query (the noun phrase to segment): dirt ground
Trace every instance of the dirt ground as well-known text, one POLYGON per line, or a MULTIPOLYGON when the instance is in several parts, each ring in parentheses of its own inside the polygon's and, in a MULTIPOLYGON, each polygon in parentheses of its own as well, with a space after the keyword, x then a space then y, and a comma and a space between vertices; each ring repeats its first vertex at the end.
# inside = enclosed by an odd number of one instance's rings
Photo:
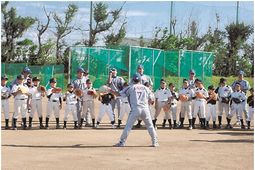
MULTIPOLYGON (((126 147, 120 148, 112 147, 113 144, 117 143, 124 126, 120 129, 110 129, 109 118, 105 115, 102 126, 98 129, 94 129, 87 127, 80 130, 73 130, 72 117, 70 114, 69 120, 68 130, 54 130, 55 125, 54 116, 51 117, 50 130, 39 130, 38 125, 37 114, 34 118, 35 122, 32 130, 1 130, 2 157, 1 164, 3 169, 74 169, 114 169, 118 170, 123 169, 179 169, 187 169, 191 170, 196 169, 244 169, 249 170, 254 169, 253 139, 254 135, 254 130, 240 130, 240 127, 236 127, 232 130, 207 130, 195 129, 190 131, 185 129, 173 129, 173 130, 158 128, 157 133, 159 140, 160 147, 156 148, 150 147, 150 138, 145 128, 132 130, 127 140, 126 147)), ((163 113, 161 113, 158 123, 159 128, 162 121, 163 113)), ((62 109, 60 119, 62 125, 64 108, 62 109)), ((46 109, 46 99, 44 102, 44 114, 46 109)), ((2 114, 2 128, 4 125, 4 119, 2 114)), ((96 113, 98 113, 98 107, 96 107, 96 113)), ((13 102, 11 101, 10 106, 13 106, 13 102)), ((13 111, 13 107, 11 109, 11 116, 13 111)))

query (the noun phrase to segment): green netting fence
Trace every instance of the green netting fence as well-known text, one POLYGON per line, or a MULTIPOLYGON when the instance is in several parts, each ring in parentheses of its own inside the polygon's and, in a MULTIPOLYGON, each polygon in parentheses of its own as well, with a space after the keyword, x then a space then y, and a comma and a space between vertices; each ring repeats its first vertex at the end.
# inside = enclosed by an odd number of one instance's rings
POLYGON ((70 80, 75 78, 78 67, 82 67, 89 70, 91 78, 94 83, 94 87, 98 88, 99 87, 106 82, 110 68, 117 68, 119 75, 123 76, 126 81, 136 72, 137 65, 142 64, 144 67, 144 73, 151 76, 154 84, 153 88, 156 89, 160 87, 160 78, 165 78, 168 83, 173 82, 177 88, 180 88, 183 78, 188 78, 190 69, 194 69, 196 73, 196 77, 203 80, 207 88, 212 82, 212 69, 214 57, 212 52, 195 51, 185 50, 170 50, 166 51, 158 49, 130 46, 121 46, 108 48, 104 47, 93 47, 77 46, 71 47, 70 62, 70 71, 71 69, 70 80))
POLYGON ((57 80, 57 86, 62 88, 63 89, 66 87, 65 82, 64 69, 64 65, 45 65, 41 66, 35 65, 28 65, 25 63, 1 63, 1 75, 5 74, 7 75, 9 79, 8 81, 8 85, 10 85, 10 83, 16 79, 17 75, 21 74, 22 70, 27 66, 31 69, 32 75, 33 76, 37 76, 41 78, 40 84, 46 86, 46 88, 49 88, 49 83, 48 83, 50 78, 55 77, 57 80))

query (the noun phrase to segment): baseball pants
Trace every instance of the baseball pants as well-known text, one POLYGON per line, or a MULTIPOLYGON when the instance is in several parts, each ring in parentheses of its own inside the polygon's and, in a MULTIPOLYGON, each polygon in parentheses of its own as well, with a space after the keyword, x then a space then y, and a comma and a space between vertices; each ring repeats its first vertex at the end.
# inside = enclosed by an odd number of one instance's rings
POLYGON ((133 125, 138 118, 138 117, 142 117, 141 118, 144 122, 149 134, 151 137, 152 143, 156 143, 157 141, 157 137, 155 129, 153 125, 152 120, 150 114, 149 108, 134 108, 130 113, 128 117, 126 125, 120 138, 120 142, 123 143, 125 143, 126 140, 133 126, 133 125))
POLYGON ((231 107, 231 111, 229 115, 227 116, 230 120, 234 115, 235 114, 238 116, 236 117, 240 119, 238 120, 243 119, 242 113, 243 115, 243 109, 242 105, 243 107, 242 103, 238 104, 234 103, 232 103, 231 107))
POLYGON ((7 99, 3 99, 2 101, 1 99, 2 110, 4 113, 4 115, 5 119, 9 119, 9 100, 7 99))
POLYGON ((118 119, 121 113, 121 107, 122 103, 121 98, 117 98, 112 100, 111 100, 110 104, 111 104, 113 115, 115 120, 115 112, 114 111, 116 106, 117 106, 118 114, 118 119))
POLYGON ((253 120, 254 108, 250 107, 249 108, 248 114, 247 121, 249 121, 253 120))
POLYGON ((131 110, 130 107, 129 103, 122 103, 121 108, 120 117, 119 115, 119 120, 123 120, 123 116, 124 118, 125 113, 129 114, 131 110))
POLYGON ((82 109, 83 105, 83 101, 81 100, 77 100, 76 106, 77 110, 77 114, 78 122, 82 121, 81 120, 82 109))
POLYGON ((20 112, 21 114, 22 118, 26 118, 27 108, 27 99, 23 100, 15 99, 14 102, 14 113, 13 117, 14 119, 18 119, 18 116, 20 112))
POLYGON ((170 119, 171 119, 171 116, 173 120, 176 120, 177 107, 176 103, 175 105, 171 105, 170 110, 166 113, 164 118, 165 120, 170 119))
POLYGON ((187 102, 181 102, 181 111, 180 116, 181 118, 185 118, 185 114, 187 113, 188 119, 192 119, 191 106, 191 102, 189 101, 185 101, 187 102))
MULTIPOLYGON (((156 118, 158 117, 160 113, 162 108, 167 104, 167 101, 157 101, 157 105, 156 112, 154 118, 154 119, 158 119, 156 118)), ((168 115, 169 117, 169 111, 166 111, 165 114, 166 117, 168 115)))
POLYGON ((29 115, 29 117, 33 118, 33 117, 36 111, 38 113, 38 117, 42 117, 42 103, 41 99, 35 100, 37 99, 32 99, 31 102, 31 111, 29 115))
POLYGON ((46 117, 49 118, 50 118, 50 117, 52 113, 53 112, 54 112, 55 118, 59 118, 59 114, 60 110, 59 106, 59 102, 54 102, 48 101, 47 110, 47 112, 46 117))
POLYGON ((101 122, 102 119, 105 113, 107 113, 109 118, 111 122, 115 120, 114 119, 111 105, 109 103, 108 105, 104 104, 101 103, 98 116, 97 121, 97 122, 101 122))
POLYGON ((226 115, 226 116, 230 114, 230 108, 229 104, 224 103, 220 102, 218 102, 218 104, 219 116, 222 116, 224 112, 226 115))
POLYGON ((95 114, 94 107, 95 109, 94 100, 89 100, 87 101, 83 101, 83 108, 81 118, 84 119, 84 117, 87 123, 91 122, 91 118, 94 119, 95 119, 95 114))
POLYGON ((206 110, 206 105, 205 100, 196 100, 195 103, 194 108, 193 119, 194 117, 195 119, 198 114, 200 110, 200 118, 206 118, 205 112, 206 110))
POLYGON ((207 108, 206 121, 208 121, 209 123, 211 116, 212 118, 213 119, 211 120, 216 121, 216 105, 214 104, 209 103, 208 105, 207 103, 207 108))
POLYGON ((78 120, 77 115, 77 108, 75 104, 67 104, 65 110, 64 117, 64 121, 68 121, 69 113, 72 113, 73 117, 73 121, 77 121, 78 120))

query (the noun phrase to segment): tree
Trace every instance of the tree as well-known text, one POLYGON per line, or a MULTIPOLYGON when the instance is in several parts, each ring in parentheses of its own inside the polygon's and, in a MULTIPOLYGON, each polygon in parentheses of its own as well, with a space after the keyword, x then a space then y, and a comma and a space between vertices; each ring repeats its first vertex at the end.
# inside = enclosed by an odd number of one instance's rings
POLYGON ((74 27, 74 25, 71 25, 71 23, 74 17, 78 10, 78 8, 77 6, 73 4, 69 4, 68 7, 69 8, 65 11, 65 15, 64 19, 62 18, 56 13, 53 14, 53 18, 56 24, 56 29, 55 36, 57 37, 56 44, 56 54, 57 62, 61 62, 61 50, 64 45, 63 41, 62 41, 64 37, 71 33, 74 27))
POLYGON ((12 59, 14 59, 15 41, 16 39, 21 37, 27 29, 28 29, 35 23, 35 19, 30 17, 25 17, 17 16, 16 9, 12 7, 12 8, 8 10, 7 7, 9 2, 8 1, 4 1, 6 2, 1 3, 1 11, 3 15, 2 27, 3 31, 2 47, 2 62, 8 62, 12 59))
POLYGON ((36 21, 37 19, 37 29, 38 33, 37 35, 38 41, 38 51, 36 55, 37 58, 41 58, 40 57, 42 53, 42 44, 41 40, 42 36, 48 28, 50 21, 51 12, 47 13, 45 7, 43 8, 45 13, 45 14, 47 18, 47 20, 46 24, 43 24, 37 17, 36 21))
POLYGON ((36 56, 35 52, 37 48, 37 44, 36 46, 33 41, 29 39, 26 39, 19 41, 16 43, 15 54, 15 58, 13 60, 16 62, 25 62, 31 64, 35 64, 36 62, 36 56))
MULTIPOLYGON (((97 36, 101 33, 108 31, 115 25, 113 24, 117 22, 120 17, 121 12, 125 3, 118 9, 114 10, 110 10, 108 13, 108 5, 102 2, 98 2, 100 3, 96 3, 93 9, 94 14, 93 17, 95 24, 94 23, 94 29, 92 25, 91 27, 90 39, 89 40, 85 40, 84 43, 85 45, 92 46, 97 42, 97 36)), ((118 32, 115 36, 113 32, 106 36, 106 44, 109 45, 119 44, 126 34, 125 27, 126 22, 124 21, 121 25, 119 31, 116 32, 118 32)))
POLYGON ((239 69, 237 67, 238 55, 239 57, 238 52, 242 46, 253 32, 253 27, 249 25, 245 25, 244 23, 239 23, 237 24, 233 23, 225 27, 226 30, 228 42, 227 45, 228 52, 227 53, 227 57, 226 66, 227 70, 226 74, 227 76, 233 74, 235 75, 237 70, 239 69))

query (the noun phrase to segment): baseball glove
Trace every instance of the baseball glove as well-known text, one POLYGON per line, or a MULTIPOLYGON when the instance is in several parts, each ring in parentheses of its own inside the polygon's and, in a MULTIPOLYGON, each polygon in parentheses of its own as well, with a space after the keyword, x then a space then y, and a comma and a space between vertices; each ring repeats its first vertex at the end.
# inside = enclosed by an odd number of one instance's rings
POLYGON ((97 90, 101 93, 106 93, 110 91, 110 87, 109 87, 105 85, 102 86, 97 90))
POLYGON ((217 99, 217 94, 214 92, 210 94, 209 97, 211 99, 216 101, 217 99))
POLYGON ((23 86, 19 87, 20 90, 22 94, 28 93, 28 89, 25 87, 21 87, 23 86))
POLYGON ((57 87, 55 88, 53 88, 52 91, 54 93, 59 93, 63 90, 61 88, 57 87))
POLYGON ((80 89, 75 89, 74 92, 76 96, 81 97, 83 95, 83 91, 80 89))
POLYGON ((163 107, 163 111, 165 112, 169 111, 170 108, 168 104, 165 104, 163 107))
POLYGON ((188 96, 183 94, 180 94, 179 97, 180 100, 183 101, 183 102, 188 100, 188 96))
POLYGON ((229 103, 229 99, 224 97, 221 98, 222 103, 224 103, 228 104, 229 103))
POLYGON ((201 92, 197 92, 196 95, 197 98, 203 99, 204 97, 202 93, 201 92))
POLYGON ((237 104, 241 103, 243 101, 241 99, 237 98, 232 98, 232 101, 237 104))
POLYGON ((46 88, 45 87, 40 85, 38 88, 38 90, 42 92, 46 92, 46 88))
POLYGON ((95 95, 95 92, 91 90, 90 90, 86 93, 89 95, 95 95))

